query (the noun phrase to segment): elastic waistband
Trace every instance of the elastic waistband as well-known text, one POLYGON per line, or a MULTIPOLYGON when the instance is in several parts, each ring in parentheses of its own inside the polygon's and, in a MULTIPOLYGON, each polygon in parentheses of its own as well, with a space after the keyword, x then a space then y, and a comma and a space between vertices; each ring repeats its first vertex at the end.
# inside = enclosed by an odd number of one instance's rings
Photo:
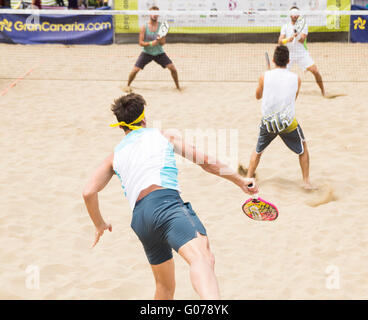
POLYGON ((153 191, 143 198, 136 202, 135 207, 136 208, 143 203, 157 198, 168 196, 174 196, 178 198, 180 198, 180 195, 178 191, 173 189, 169 189, 165 188, 166 189, 160 189, 153 191))

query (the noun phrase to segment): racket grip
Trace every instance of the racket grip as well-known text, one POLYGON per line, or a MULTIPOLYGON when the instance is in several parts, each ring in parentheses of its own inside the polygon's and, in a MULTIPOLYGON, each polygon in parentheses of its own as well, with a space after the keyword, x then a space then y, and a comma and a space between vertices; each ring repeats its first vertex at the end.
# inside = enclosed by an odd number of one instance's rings
MULTIPOLYGON (((260 194, 256 193, 252 195, 251 196, 253 200, 257 200, 259 196, 259 195, 260 194)), ((255 184, 251 183, 249 185, 248 183, 248 188, 251 188, 255 186, 253 185, 255 184)))

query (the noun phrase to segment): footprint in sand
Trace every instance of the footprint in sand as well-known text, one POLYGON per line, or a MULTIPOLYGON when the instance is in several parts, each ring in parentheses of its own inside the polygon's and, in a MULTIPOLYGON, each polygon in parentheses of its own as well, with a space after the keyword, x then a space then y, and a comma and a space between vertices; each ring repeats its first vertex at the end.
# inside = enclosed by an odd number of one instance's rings
MULTIPOLYGON (((247 177, 248 170, 249 169, 244 166, 240 164, 238 167, 238 174, 244 177, 247 177)), ((253 177, 254 178, 260 179, 259 178, 259 177, 256 172, 255 174, 254 172, 253 177)))
POLYGON ((119 86, 118 86, 120 90, 126 93, 132 93, 133 91, 132 87, 124 86, 125 85, 121 85, 119 86))
POLYGON ((321 186, 320 186, 318 190, 310 190, 308 191, 311 195, 310 199, 306 201, 307 206, 315 207, 334 201, 338 199, 334 192, 334 190, 331 185, 325 184, 321 186))
POLYGON ((348 95, 344 93, 326 93, 323 97, 319 91, 315 90, 309 91, 311 90, 306 90, 301 92, 303 93, 301 94, 315 96, 320 96, 326 99, 334 99, 340 97, 344 97, 348 95))
POLYGON ((345 94, 338 94, 334 93, 336 94, 325 94, 324 98, 329 99, 334 99, 339 97, 348 96, 345 94))

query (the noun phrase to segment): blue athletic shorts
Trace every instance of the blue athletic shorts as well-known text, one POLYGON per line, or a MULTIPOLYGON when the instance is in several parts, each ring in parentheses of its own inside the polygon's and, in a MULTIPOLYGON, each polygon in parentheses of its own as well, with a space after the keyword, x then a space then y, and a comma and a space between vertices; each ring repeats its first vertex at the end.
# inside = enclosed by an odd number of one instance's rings
POLYGON ((189 202, 184 203, 177 191, 172 189, 160 189, 152 192, 136 203, 133 214, 131 226, 142 243, 147 257, 150 264, 155 265, 160 264, 172 258, 172 248, 176 251, 189 241, 197 237, 197 232, 203 235, 207 235, 206 230, 194 211, 189 202))

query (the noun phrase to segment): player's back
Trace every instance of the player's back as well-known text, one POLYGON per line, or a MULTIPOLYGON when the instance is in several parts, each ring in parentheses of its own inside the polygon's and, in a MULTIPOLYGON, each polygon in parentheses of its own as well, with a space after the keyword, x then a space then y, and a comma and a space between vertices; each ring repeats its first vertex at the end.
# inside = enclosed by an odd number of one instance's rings
POLYGON ((285 109, 286 107, 292 114, 290 115, 295 116, 295 100, 296 94, 298 90, 298 75, 290 71, 285 68, 278 68, 265 72, 264 79, 264 83, 262 103, 262 115, 266 116, 285 109))
POLYGON ((129 201, 131 208, 134 209, 135 203, 141 191, 146 188, 152 185, 158 185, 167 188, 179 190, 177 177, 178 171, 176 165, 173 147, 171 143, 164 137, 158 129, 148 128, 140 128, 142 129, 132 131, 115 147, 114 152, 113 168, 120 180, 125 194, 129 201))

